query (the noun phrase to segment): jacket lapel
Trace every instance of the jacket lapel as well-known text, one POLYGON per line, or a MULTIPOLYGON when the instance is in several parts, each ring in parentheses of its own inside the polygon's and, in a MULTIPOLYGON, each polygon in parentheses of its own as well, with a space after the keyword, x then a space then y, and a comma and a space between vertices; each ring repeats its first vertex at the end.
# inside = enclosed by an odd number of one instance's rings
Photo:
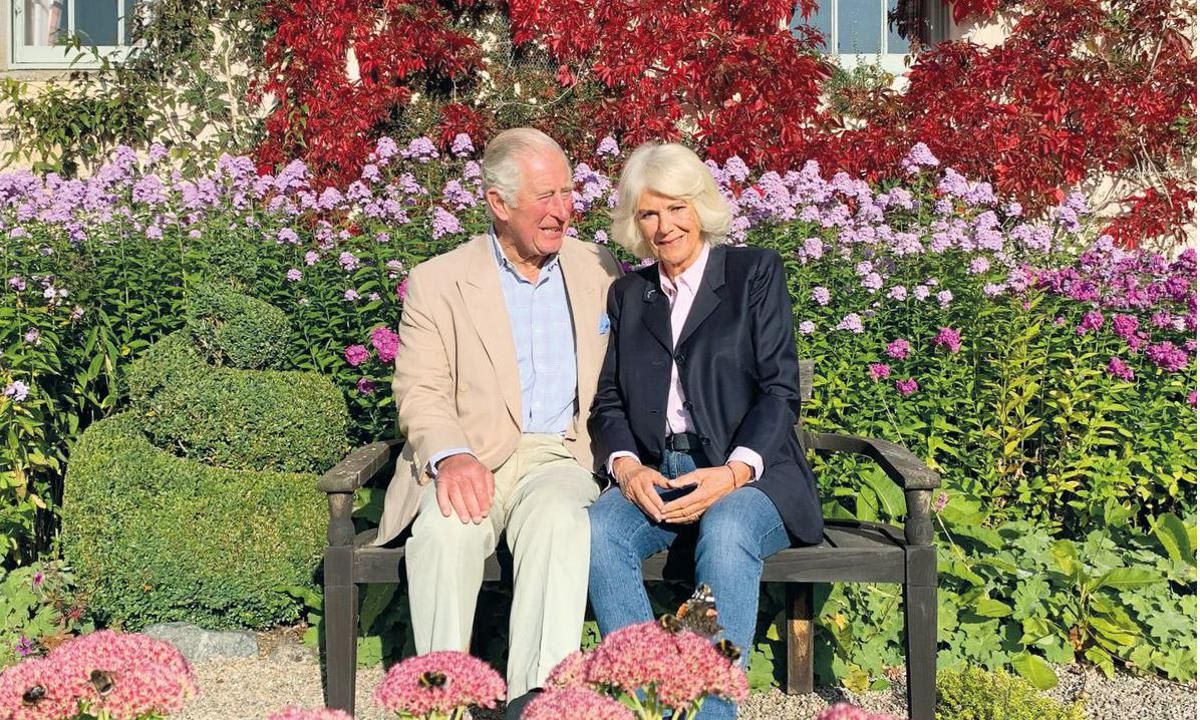
MULTIPOLYGON (((577 392, 578 416, 586 418, 588 410, 586 406, 595 392, 595 381, 599 374, 599 364, 603 356, 602 340, 607 340, 607 335, 600 335, 600 323, 606 300, 601 294, 600 288, 588 280, 596 273, 589 273, 585 264, 591 260, 573 243, 580 242, 566 238, 559 254, 559 261, 571 311, 574 332, 577 369, 577 392)), ((575 431, 573 426, 568 432, 568 439, 574 439, 575 431)))
POLYGON ((681 346, 720 304, 721 300, 716 291, 725 284, 725 248, 721 246, 711 248, 707 266, 704 270, 703 278, 680 334, 677 345, 681 346))
POLYGON ((469 241, 473 244, 467 274, 457 282, 469 315, 495 371, 506 406, 515 423, 521 427, 521 386, 512 331, 490 237, 482 234, 469 241))
POLYGON ((670 303, 666 296, 661 290, 658 279, 658 265, 652 265, 638 272, 646 282, 642 294, 642 300, 646 305, 642 314, 642 322, 650 334, 669 352, 673 352, 674 344, 672 340, 672 335, 670 321, 670 303))

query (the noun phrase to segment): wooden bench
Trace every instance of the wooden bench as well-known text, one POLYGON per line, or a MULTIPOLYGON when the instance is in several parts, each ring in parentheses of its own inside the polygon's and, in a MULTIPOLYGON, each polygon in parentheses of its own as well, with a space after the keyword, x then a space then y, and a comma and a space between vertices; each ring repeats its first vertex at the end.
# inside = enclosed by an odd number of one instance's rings
MULTIPOLYGON (((852 582, 897 583, 903 585, 903 596, 909 717, 913 720, 934 720, 937 631, 937 570, 931 513, 932 491, 940 485, 939 476, 905 448, 887 441, 837 434, 807 432, 798 423, 796 432, 804 448, 821 454, 854 453, 872 460, 905 491, 906 513, 904 529, 880 523, 826 519, 824 543, 781 551, 764 562, 762 581, 787 583, 787 692, 793 694, 813 691, 813 583, 852 582)), ((354 714, 358 583, 400 583, 405 548, 372 547, 376 529, 356 533, 351 517, 354 491, 376 480, 389 480, 403 441, 380 441, 357 449, 319 479, 319 488, 327 493, 329 509, 328 544, 324 558, 324 611, 327 682, 326 705, 354 714)), ((667 562, 667 551, 646 559, 643 574, 646 580, 681 579, 667 562)), ((813 362, 801 361, 801 396, 806 402, 812 395, 813 362)), ((501 568, 494 554, 485 565, 485 580, 500 580, 501 568)))

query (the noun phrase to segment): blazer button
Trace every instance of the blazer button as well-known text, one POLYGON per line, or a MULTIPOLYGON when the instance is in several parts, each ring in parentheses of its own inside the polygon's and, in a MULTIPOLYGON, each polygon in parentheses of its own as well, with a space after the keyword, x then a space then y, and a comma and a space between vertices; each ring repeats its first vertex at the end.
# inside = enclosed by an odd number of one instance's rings
POLYGON ((685 400, 682 404, 685 409, 690 411, 694 408, 693 404, 689 401, 685 400))
POLYGON ((678 353, 673 357, 677 365, 683 365, 684 363, 685 357, 683 353, 678 353))
POLYGON ((706 437, 701 437, 700 441, 702 445, 707 445, 711 444, 711 443, 710 439, 706 437))

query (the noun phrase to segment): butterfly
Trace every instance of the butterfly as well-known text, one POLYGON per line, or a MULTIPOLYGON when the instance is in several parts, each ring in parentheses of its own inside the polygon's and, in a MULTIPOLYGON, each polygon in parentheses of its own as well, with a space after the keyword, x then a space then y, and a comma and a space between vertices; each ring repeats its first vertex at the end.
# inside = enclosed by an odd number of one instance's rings
POLYGON ((93 670, 90 674, 90 681, 97 691, 103 697, 112 691, 114 687, 113 677, 110 673, 99 670, 93 670))
POLYGON ((718 624, 715 598, 710 587, 706 584, 701 584, 696 589, 691 598, 681 605, 674 615, 663 615, 659 620, 659 625, 669 632, 676 633, 686 629, 712 640, 723 632, 723 628, 718 624))

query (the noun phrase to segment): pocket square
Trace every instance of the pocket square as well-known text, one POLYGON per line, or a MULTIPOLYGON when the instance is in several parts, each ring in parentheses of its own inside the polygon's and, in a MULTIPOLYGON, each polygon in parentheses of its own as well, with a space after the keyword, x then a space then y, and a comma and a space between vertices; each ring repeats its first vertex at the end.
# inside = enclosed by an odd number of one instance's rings
POLYGON ((599 324, 599 334, 603 335, 609 332, 611 325, 610 319, 606 312, 603 312, 600 317, 599 324))

